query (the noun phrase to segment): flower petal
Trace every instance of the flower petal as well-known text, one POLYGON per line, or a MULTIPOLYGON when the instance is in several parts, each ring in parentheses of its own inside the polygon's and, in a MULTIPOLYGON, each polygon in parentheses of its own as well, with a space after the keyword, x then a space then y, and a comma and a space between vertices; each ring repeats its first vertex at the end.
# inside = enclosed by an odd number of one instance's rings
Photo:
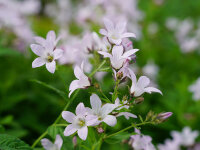
POLYGON ((114 46, 112 50, 112 54, 114 58, 121 59, 123 52, 124 51, 123 46, 114 46))
POLYGON ((87 114, 86 119, 87 126, 91 126, 96 125, 97 120, 98 122, 98 117, 93 115, 88 115, 87 114))
POLYGON ((72 123, 75 117, 76 116, 72 113, 68 111, 63 111, 62 114, 63 120, 64 118, 67 122, 72 123))
POLYGON ((96 94, 92 94, 92 96, 90 96, 90 103, 93 111, 95 111, 97 113, 100 111, 102 103, 100 99, 96 94))
POLYGON ((138 81, 137 85, 139 86, 137 87, 143 88, 147 87, 150 83, 150 79, 149 78, 145 76, 141 76, 138 81))
POLYGON ((105 29, 100 29, 99 32, 101 34, 107 36, 108 33, 107 32, 105 29))
POLYGON ((156 92, 161 94, 162 95, 163 95, 161 91, 159 89, 152 87, 148 87, 144 89, 145 91, 146 92, 151 94, 152 92, 156 92))
POLYGON ((122 22, 118 22, 116 26, 116 31, 120 32, 118 33, 123 33, 125 30, 126 26, 126 22, 124 21, 120 21, 122 22))
POLYGON ((48 139, 45 138, 41 140, 41 143, 44 148, 44 149, 49 150, 50 149, 55 145, 48 139))
POLYGON ((44 52, 45 49, 43 49, 45 48, 40 45, 36 44, 31 44, 31 46, 30 46, 32 50, 35 54, 39 56, 43 56, 44 52))
POLYGON ((108 57, 109 58, 113 56, 108 53, 103 51, 99 51, 97 52, 105 57, 103 58, 107 58, 108 57))
POLYGON ((117 122, 117 120, 115 116, 111 115, 107 115, 103 120, 107 125, 111 126, 115 126, 117 122))
POLYGON ((119 45, 122 43, 122 39, 120 38, 116 39, 110 38, 112 37, 109 37, 109 41, 114 44, 119 45))
POLYGON ((54 31, 49 31, 47 34, 46 40, 47 39, 49 41, 54 42, 56 39, 56 35, 54 31))
POLYGON ((69 98, 73 92, 77 89, 80 88, 78 82, 79 84, 79 80, 73 80, 70 85, 69 88, 70 93, 69 94, 69 98))
POLYGON ((115 117, 124 116, 128 121, 129 117, 136 118, 137 118, 137 116, 131 113, 127 112, 121 112, 115 117))
POLYGON ((46 67, 47 69, 50 73, 54 73, 56 68, 56 63, 57 62, 53 61, 49 63, 46 63, 46 67))
POLYGON ((55 143, 59 149, 61 149, 63 142, 63 140, 60 135, 56 135, 56 138, 55 143))
POLYGON ((88 134, 88 130, 87 126, 85 126, 80 129, 78 129, 78 135, 82 140, 86 140, 88 134))
POLYGON ((77 107, 76 108, 76 115, 85 115, 86 113, 86 109, 83 103, 79 103, 77 107))
POLYGON ((44 38, 37 36, 35 37, 34 38, 35 42, 43 46, 45 45, 46 40, 44 38))
POLYGON ((78 129, 74 127, 73 124, 71 124, 67 126, 64 131, 64 136, 68 136, 76 132, 77 130, 78 129))
POLYGON ((45 64, 45 60, 43 58, 39 57, 35 59, 32 63, 32 68, 40 67, 41 66, 45 64))
POLYGON ((104 24, 107 30, 109 31, 113 31, 114 30, 114 26, 113 21, 112 23, 109 19, 105 18, 104 18, 103 22, 104 20, 104 24))
POLYGON ((132 33, 126 32, 128 33, 124 33, 122 36, 122 38, 131 37, 137 38, 135 37, 137 36, 133 33, 132 33))
POLYGON ((76 65, 74 69, 74 75, 75 75, 77 79, 79 79, 83 76, 85 76, 85 74, 84 74, 82 69, 77 65, 76 65))
POLYGON ((116 108, 116 105, 115 104, 111 104, 107 103, 108 104, 103 105, 102 109, 101 107, 102 116, 105 116, 111 112, 116 108))
POLYGON ((53 52, 54 59, 58 59, 62 57, 63 55, 63 50, 61 49, 55 49, 53 52))
POLYGON ((132 55, 138 51, 140 50, 138 49, 131 49, 133 50, 126 51, 123 55, 122 57, 125 58, 127 58, 132 55))

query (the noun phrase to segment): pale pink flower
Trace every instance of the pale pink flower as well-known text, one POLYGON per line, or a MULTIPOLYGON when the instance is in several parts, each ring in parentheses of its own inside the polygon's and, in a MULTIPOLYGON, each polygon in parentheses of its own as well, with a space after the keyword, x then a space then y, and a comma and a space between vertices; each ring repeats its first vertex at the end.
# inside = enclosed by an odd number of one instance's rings
POLYGON ((126 32, 126 22, 118 22, 115 26, 114 23, 112 21, 106 18, 104 20, 104 24, 106 28, 107 29, 102 29, 101 28, 100 33, 103 35, 107 37, 108 37, 109 41, 114 44, 119 45, 121 44, 123 38, 132 37, 136 37, 134 33, 132 33, 126 32))
POLYGON ((53 143, 48 139, 45 138, 41 140, 41 143, 45 150, 60 150, 62 146, 63 142, 63 141, 60 135, 56 135, 55 143, 53 143))
POLYGON ((92 109, 90 108, 86 108, 88 109, 88 113, 93 115, 97 116, 98 119, 95 124, 96 125, 101 124, 99 123, 104 122, 110 126, 115 126, 115 125, 117 122, 116 117, 112 115, 108 115, 117 107, 115 106, 117 105, 108 103, 102 106, 102 103, 99 97, 95 94, 93 94, 90 98, 90 102, 92 109))
POLYGON ((121 112, 117 115, 115 116, 117 117, 124 116, 128 121, 130 117, 133 118, 137 118, 137 116, 136 115, 129 112, 121 112))
POLYGON ((41 66, 46 64, 46 66, 47 70, 51 73, 54 73, 56 68, 56 64, 55 60, 56 60, 62 57, 63 53, 63 50, 59 49, 56 49, 55 46, 57 42, 55 35, 53 31, 51 31, 47 34, 47 38, 46 40, 41 37, 36 37, 35 39, 37 44, 31 44, 31 48, 34 53, 39 56, 39 57, 34 60, 32 64, 32 68, 40 67, 41 66))
POLYGON ((135 129, 135 132, 138 134, 131 136, 131 144, 133 149, 134 147, 134 150, 156 150, 153 144, 152 143, 152 139, 151 137, 146 135, 142 135, 138 129, 135 129))
POLYGON ((149 78, 145 76, 141 76, 137 82, 137 79, 133 71, 131 69, 130 71, 130 78, 132 81, 132 85, 130 91, 130 93, 134 95, 136 97, 140 96, 141 95, 146 92, 146 93, 150 93, 151 94, 152 92, 156 92, 161 94, 163 93, 159 90, 153 87, 149 87, 150 82, 149 78))
POLYGON ((200 91, 199 93, 200 89, 200 78, 198 78, 196 82, 189 86, 189 91, 193 93, 193 99, 196 101, 200 100, 200 91))
POLYGON ((114 46, 112 50, 112 54, 111 54, 107 52, 99 51, 98 53, 102 55, 106 58, 106 57, 110 58, 111 64, 114 69, 120 69, 128 58, 129 60, 131 59, 131 55, 132 55, 138 51, 138 49, 132 49, 128 51, 124 52, 123 46, 114 46))
POLYGON ((81 65, 81 69, 79 66, 75 66, 74 71, 74 75, 76 76, 77 80, 72 81, 69 87, 69 92, 70 90, 69 97, 70 97, 73 92, 77 89, 81 88, 81 89, 89 87, 91 84, 89 78, 84 74, 83 67, 83 62, 81 65))
POLYGON ((163 144, 158 144, 158 150, 181 150, 180 147, 179 141, 175 140, 168 139, 164 141, 166 142, 163 144))
POLYGON ((82 140, 86 140, 88 133, 88 126, 92 126, 97 120, 97 117, 92 115, 87 115, 87 112, 85 107, 83 103, 79 103, 79 104, 76 108, 76 115, 68 111, 63 111, 62 114, 63 119, 70 123, 65 129, 64 134, 65 136, 69 136, 76 132, 77 130, 78 135, 82 140))
POLYGON ((180 141, 180 145, 186 146, 190 146, 194 144, 195 143, 195 139, 199 136, 199 132, 197 131, 192 131, 190 127, 184 127, 182 131, 183 132, 172 131, 172 132, 171 134, 174 140, 178 140, 180 141))

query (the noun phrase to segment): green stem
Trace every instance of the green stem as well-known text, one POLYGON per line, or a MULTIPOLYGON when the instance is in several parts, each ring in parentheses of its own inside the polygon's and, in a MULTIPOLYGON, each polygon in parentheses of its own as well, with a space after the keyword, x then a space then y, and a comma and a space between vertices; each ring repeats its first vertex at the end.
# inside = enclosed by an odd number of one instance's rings
POLYGON ((122 132, 124 132, 132 128, 136 128, 136 127, 148 124, 152 124, 152 122, 141 122, 143 123, 136 124, 132 124, 132 125, 117 132, 104 137, 104 139, 114 136, 122 132))
MULTIPOLYGON (((57 118, 52 125, 54 126, 55 125, 59 122, 62 117, 62 112, 67 110, 71 103, 76 97, 80 90, 79 88, 70 100, 69 98, 69 100, 67 104, 66 104, 64 108, 60 114, 57 118)), ((42 138, 44 138, 47 134, 47 129, 41 136, 36 139, 32 146, 33 149, 38 143, 39 143, 42 138)), ((90 72, 89 77, 92 77, 100 68, 101 70, 101 68, 106 62, 106 60, 105 60, 99 65, 100 66, 96 68, 98 69, 95 69, 91 74, 90 72)))
POLYGON ((41 139, 47 135, 47 130, 36 140, 35 141, 32 146, 33 149, 38 143, 39 143, 41 139))
POLYGON ((89 74, 89 77, 92 77, 96 72, 100 70, 102 66, 106 63, 106 60, 105 60, 98 66, 100 67, 98 67, 93 71, 89 74))
POLYGON ((112 98, 113 103, 114 102, 118 95, 117 92, 118 94, 118 88, 120 81, 121 80, 117 80, 116 83, 114 90, 114 92, 112 98))

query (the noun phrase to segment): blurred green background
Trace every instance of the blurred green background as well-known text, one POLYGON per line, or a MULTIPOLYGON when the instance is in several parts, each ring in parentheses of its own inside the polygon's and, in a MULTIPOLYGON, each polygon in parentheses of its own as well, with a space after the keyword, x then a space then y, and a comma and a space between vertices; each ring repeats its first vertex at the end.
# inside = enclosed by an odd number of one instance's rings
MULTIPOLYGON (((153 60, 159 66, 159 72, 157 78, 157 82, 164 96, 156 94, 144 94, 145 101, 141 104, 134 108, 133 112, 137 115, 141 114, 144 118, 150 109, 157 113, 165 111, 169 111, 173 112, 173 116, 166 122, 155 126, 148 125, 143 127, 143 133, 152 136, 154 144, 161 143, 166 139, 170 137, 170 131, 175 130, 182 130, 182 127, 189 126, 193 129, 200 131, 200 101, 192 101, 192 93, 188 92, 188 88, 200 75, 200 67, 199 50, 189 53, 182 53, 173 32, 166 28, 165 24, 168 17, 175 17, 181 20, 190 17, 196 24, 200 19, 200 1, 196 0, 165 0, 163 5, 157 5, 151 0, 140 0, 138 5, 139 9, 143 11, 145 16, 140 22, 142 29, 142 37, 139 41, 134 41, 134 47, 141 49, 137 54, 137 59, 136 64, 141 68, 146 64, 149 59, 153 60), (158 26, 158 32, 151 36, 148 31, 148 27, 152 22, 156 22, 158 26)), ((9 42, 12 36, 1 30, 0 35, 0 133, 4 133, 15 136, 20 138, 30 145, 45 131, 48 126, 52 124, 62 110, 67 102, 55 91, 36 82, 33 80, 39 80, 60 90, 65 92, 67 98, 69 84, 74 78, 72 67, 69 65, 58 66, 56 72, 52 75, 43 67, 32 69, 31 64, 35 56, 28 46, 25 53, 20 52, 13 46, 9 42)), ((44 15, 42 11, 38 14, 30 17, 31 26, 33 30, 37 35, 45 37, 46 33, 50 30, 58 31, 58 27, 51 19, 44 15)), ((77 104, 82 100, 86 106, 89 106, 89 97, 88 90, 82 90, 68 110, 73 112, 77 104)), ((113 83, 111 74, 107 74, 101 82, 103 89, 109 97, 109 92, 113 91, 113 83)), ((130 122, 135 122, 134 118, 127 121, 123 118, 119 118, 117 124, 114 128, 115 131, 128 126, 130 122)), ((128 145, 120 143, 120 144, 109 145, 109 149, 127 149, 128 145)), ((71 32, 79 32, 82 27, 77 25, 77 28, 72 25, 71 32)), ((108 145, 104 144, 102 149, 108 149, 108 145)), ((45 5, 50 1, 44 0, 42 4, 45 5)), ((127 93, 126 89, 122 89, 123 93, 127 93)), ((95 27, 95 30, 98 31, 99 27, 95 27)), ((139 75, 143 75, 139 71, 139 75)))

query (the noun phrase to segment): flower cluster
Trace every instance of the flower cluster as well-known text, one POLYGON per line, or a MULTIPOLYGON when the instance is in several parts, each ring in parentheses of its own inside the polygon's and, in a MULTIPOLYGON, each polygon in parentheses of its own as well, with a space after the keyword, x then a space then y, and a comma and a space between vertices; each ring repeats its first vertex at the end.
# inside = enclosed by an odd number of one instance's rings
POLYGON ((132 135, 130 138, 130 141, 129 142, 134 150, 156 150, 156 149, 152 143, 152 138, 150 136, 146 135, 142 135, 140 131, 141 130, 135 129, 135 131, 136 135, 132 135))
POLYGON ((186 147, 192 146, 195 142, 195 139, 199 136, 199 132, 197 131, 191 131, 190 127, 184 127, 182 131, 183 132, 173 131, 171 133, 171 137, 172 135, 173 139, 167 139, 165 142, 165 144, 159 144, 158 146, 159 150, 169 150, 167 149, 174 150, 180 150, 181 148, 181 146, 186 147))
MULTIPOLYGON (((90 97, 90 103, 91 107, 86 107, 82 101, 76 106, 75 114, 67 110, 63 110, 61 117, 69 124, 65 124, 64 136, 69 136, 77 133, 81 140, 87 140, 88 132, 90 127, 96 128, 99 134, 106 134, 105 127, 107 126, 114 127, 117 123, 117 121, 120 116, 124 116, 127 120, 131 118, 138 118, 133 112, 132 108, 144 100, 143 95, 145 92, 150 94, 154 92, 162 94, 160 90, 150 85, 150 80, 148 77, 144 76, 137 78, 130 66, 136 59, 136 52, 140 51, 137 49, 133 49, 132 43, 128 37, 136 37, 134 33, 127 32, 126 22, 119 22, 115 23, 105 17, 104 21, 105 29, 100 29, 100 33, 103 37, 99 37, 97 33, 86 34, 81 42, 86 60, 81 62, 81 65, 75 64, 74 69, 74 74, 77 79, 73 80, 69 86, 69 92, 68 96, 72 101, 76 94, 72 95, 77 89, 93 88, 95 90, 90 97), (92 77, 104 67, 106 72, 108 70, 113 72, 113 81, 115 82, 114 91, 110 92, 109 96, 103 92, 100 85, 92 77), (125 80, 130 80, 132 84, 125 95, 121 95, 119 85, 125 80), (89 75, 85 71, 85 67, 87 67, 88 63, 92 66, 90 63, 90 59, 101 62, 98 67, 93 66, 93 68, 89 75)), ((54 73, 56 68, 56 64, 55 60, 60 59, 64 56, 67 57, 67 55, 63 54, 63 50, 57 48, 57 44, 60 38, 56 38, 56 35, 54 31, 49 31, 46 38, 39 37, 35 37, 35 42, 38 44, 31 44, 31 48, 34 53, 39 56, 33 61, 32 66, 33 68, 41 66, 45 64, 47 69, 50 73, 54 73)), ((135 135, 131 137, 133 141, 132 145, 136 150, 144 149, 155 150, 150 137, 142 135, 135 135), (143 140, 145 143, 141 144, 143 140)), ((156 114, 151 111, 147 115, 145 121, 142 121, 143 124, 147 123, 156 124, 163 122, 173 114, 170 112, 156 114)), ((45 149, 60 149, 62 141, 58 135, 54 145, 44 138, 41 142, 45 149)), ((140 134, 139 130, 135 131, 140 134)), ((102 136, 102 138, 106 138, 106 136, 102 136)))
POLYGON ((183 20, 182 21, 176 18, 171 17, 166 20, 166 27, 171 30, 175 32, 175 36, 180 46, 182 52, 184 53, 188 53, 193 51, 199 49, 200 45, 199 43, 200 35, 199 24, 197 25, 198 27, 196 28, 195 22, 190 18, 187 18, 183 20))

